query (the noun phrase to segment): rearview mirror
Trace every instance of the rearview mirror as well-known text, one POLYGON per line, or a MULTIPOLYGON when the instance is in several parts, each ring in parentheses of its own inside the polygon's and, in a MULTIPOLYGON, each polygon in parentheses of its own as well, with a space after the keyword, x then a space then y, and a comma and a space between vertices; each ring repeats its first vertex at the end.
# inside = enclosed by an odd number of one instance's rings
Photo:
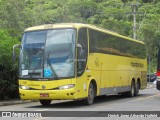
POLYGON ((82 45, 81 44, 77 44, 77 48, 81 48, 82 50, 82 45))
POLYGON ((22 46, 19 44, 17 44, 13 46, 13 53, 12 58, 14 62, 16 59, 16 55, 15 50, 16 48, 20 48, 22 46))
POLYGON ((79 55, 82 51, 82 45, 81 44, 77 44, 77 48, 81 49, 79 50, 81 51, 78 50, 79 55))

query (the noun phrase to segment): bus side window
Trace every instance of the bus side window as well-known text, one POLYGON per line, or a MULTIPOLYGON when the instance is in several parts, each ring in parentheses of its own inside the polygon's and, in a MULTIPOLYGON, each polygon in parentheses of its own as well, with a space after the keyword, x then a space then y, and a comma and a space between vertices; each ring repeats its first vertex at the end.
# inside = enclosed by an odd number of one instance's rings
POLYGON ((78 39, 78 44, 76 44, 80 46, 77 47, 77 54, 78 52, 77 59, 77 76, 81 76, 85 70, 87 61, 88 51, 88 44, 87 33, 87 29, 86 28, 82 28, 79 30, 78 39))

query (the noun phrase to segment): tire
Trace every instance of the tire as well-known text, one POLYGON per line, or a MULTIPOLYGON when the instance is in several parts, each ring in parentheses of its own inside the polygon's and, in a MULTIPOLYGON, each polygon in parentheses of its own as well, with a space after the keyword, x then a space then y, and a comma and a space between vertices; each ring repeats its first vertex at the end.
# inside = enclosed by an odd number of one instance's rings
POLYGON ((137 96, 139 93, 140 85, 139 87, 139 83, 138 81, 135 87, 135 91, 134 96, 137 96))
POLYGON ((85 100, 84 98, 84 103, 85 105, 89 105, 93 104, 95 96, 95 91, 94 87, 92 83, 90 83, 88 91, 88 96, 85 100))
POLYGON ((40 105, 47 106, 51 104, 51 100, 40 100, 38 101, 42 104, 40 105))
POLYGON ((127 92, 127 96, 130 97, 134 97, 135 95, 135 88, 136 90, 135 86, 135 82, 133 81, 132 80, 131 87, 131 91, 127 92))

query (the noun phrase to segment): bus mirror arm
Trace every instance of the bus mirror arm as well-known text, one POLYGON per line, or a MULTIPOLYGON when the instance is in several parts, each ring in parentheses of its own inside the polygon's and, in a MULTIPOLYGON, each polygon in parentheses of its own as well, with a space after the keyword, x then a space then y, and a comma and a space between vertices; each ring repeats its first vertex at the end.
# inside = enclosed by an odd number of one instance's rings
POLYGON ((15 44, 13 47, 13 53, 12 58, 14 62, 16 59, 16 55, 15 50, 16 48, 20 48, 22 46, 19 44, 15 44))
POLYGON ((82 50, 82 45, 81 44, 77 44, 77 48, 81 48, 82 50))
POLYGON ((82 50, 82 45, 81 44, 77 44, 77 48, 80 48, 80 54, 82 50))

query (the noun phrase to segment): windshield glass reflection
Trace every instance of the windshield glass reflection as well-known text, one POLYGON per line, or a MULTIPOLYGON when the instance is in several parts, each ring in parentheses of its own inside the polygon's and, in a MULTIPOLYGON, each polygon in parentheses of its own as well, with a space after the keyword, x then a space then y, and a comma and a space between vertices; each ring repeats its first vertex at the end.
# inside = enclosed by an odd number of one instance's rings
POLYGON ((52 78, 57 79, 61 77, 73 77, 74 75, 74 68, 75 48, 75 30, 73 29, 57 29, 53 30, 48 30, 42 31, 28 32, 24 34, 22 41, 22 45, 20 61, 20 66, 21 64, 20 71, 20 77, 23 78, 52 78))

